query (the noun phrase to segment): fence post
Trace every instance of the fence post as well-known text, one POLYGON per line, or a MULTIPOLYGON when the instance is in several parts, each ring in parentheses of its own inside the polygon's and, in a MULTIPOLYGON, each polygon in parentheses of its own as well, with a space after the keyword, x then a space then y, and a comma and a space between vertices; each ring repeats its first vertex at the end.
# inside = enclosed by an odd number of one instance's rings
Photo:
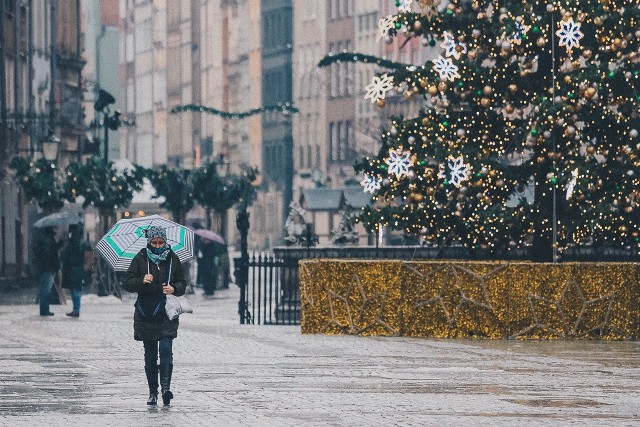
POLYGON ((236 225, 240 233, 240 245, 241 257, 235 259, 235 277, 237 285, 240 287, 240 298, 238 304, 238 312, 240 316, 240 323, 243 324, 250 322, 247 316, 246 291, 248 283, 248 271, 249 265, 248 244, 247 240, 248 236, 249 222, 249 214, 246 205, 242 203, 236 218, 236 225))

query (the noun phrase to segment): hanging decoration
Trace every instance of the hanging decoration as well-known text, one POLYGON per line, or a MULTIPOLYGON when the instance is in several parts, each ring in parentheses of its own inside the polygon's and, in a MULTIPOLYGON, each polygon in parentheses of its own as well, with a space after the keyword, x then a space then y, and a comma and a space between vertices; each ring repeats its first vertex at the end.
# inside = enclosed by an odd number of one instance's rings
POLYGON ((374 103, 379 99, 384 100, 387 92, 393 88, 393 76, 384 73, 381 77, 373 76, 371 83, 365 87, 366 93, 364 99, 371 99, 371 102, 374 103))
POLYGON ((580 47, 580 40, 585 36, 580 30, 582 24, 574 22, 573 18, 566 18, 558 24, 560 28, 556 31, 556 35, 560 38, 559 41, 559 46, 565 46, 568 52, 570 52, 575 48, 580 47))
POLYGON ((454 65, 450 59, 440 56, 433 62, 433 69, 439 74, 441 79, 445 79, 450 81, 454 81, 455 79, 460 77, 458 70, 458 66, 454 65))
POLYGON ((467 47, 466 43, 456 41, 453 37, 450 32, 444 32, 444 41, 440 46, 445 49, 445 56, 449 57, 453 56, 456 60, 460 60, 461 56, 467 53, 467 47))
POLYGON ((369 193, 373 194, 381 188, 381 184, 380 179, 374 176, 365 173, 364 178, 361 182, 361 186, 363 187, 363 191, 369 193))
POLYGON ((404 151, 401 149, 395 150, 393 149, 389 151, 389 157, 385 161, 389 169, 389 173, 395 175, 398 179, 403 177, 409 174, 410 167, 412 166, 411 155, 410 151, 404 151))
POLYGON ((244 112, 228 112, 205 106, 192 104, 177 106, 171 109, 172 114, 183 112, 204 112, 210 114, 216 115, 224 119, 241 119, 258 114, 271 111, 278 111, 284 114, 299 113, 298 109, 290 103, 286 102, 259 108, 255 108, 244 112))
MULTIPOLYGON (((471 167, 467 164, 464 163, 463 155, 454 158, 451 154, 447 159, 447 165, 449 172, 449 182, 459 188, 463 182, 469 179, 471 172, 471 167)), ((443 164, 440 164, 438 177, 442 179, 447 179, 446 168, 443 164)))

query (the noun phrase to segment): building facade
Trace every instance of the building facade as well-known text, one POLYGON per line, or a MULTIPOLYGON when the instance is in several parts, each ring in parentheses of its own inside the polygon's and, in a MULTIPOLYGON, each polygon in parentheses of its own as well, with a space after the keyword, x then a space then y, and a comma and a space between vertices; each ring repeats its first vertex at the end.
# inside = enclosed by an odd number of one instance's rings
POLYGON ((0 214, 0 275, 13 277, 28 275, 29 246, 32 224, 41 211, 35 204, 26 204, 21 192, 12 180, 8 167, 11 157, 18 155, 35 159, 42 155, 42 141, 50 134, 54 134, 61 139, 57 161, 53 164, 61 171, 70 161, 78 159, 83 148, 84 138, 84 128, 82 104, 82 70, 83 66, 80 0, 57 1, 51 0, 47 2, 2 0, 0 4, 0 179, 0 214))

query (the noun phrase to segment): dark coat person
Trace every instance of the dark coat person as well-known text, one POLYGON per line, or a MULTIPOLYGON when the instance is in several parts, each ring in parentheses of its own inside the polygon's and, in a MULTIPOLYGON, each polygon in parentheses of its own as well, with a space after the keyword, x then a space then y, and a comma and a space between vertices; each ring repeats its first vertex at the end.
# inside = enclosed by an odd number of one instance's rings
POLYGON ((40 316, 52 316, 54 315, 49 308, 51 293, 54 283, 54 277, 59 270, 60 266, 59 253, 60 244, 56 239, 56 227, 46 227, 36 237, 33 247, 34 255, 34 266, 36 271, 39 276, 39 296, 40 316))
POLYGON ((202 285, 205 295, 213 295, 216 288, 216 281, 217 275, 216 260, 217 252, 214 243, 206 239, 202 239, 198 252, 197 282, 202 285))
POLYGON ((176 296, 184 295, 186 288, 181 261, 166 242, 166 232, 162 227, 151 226, 146 230, 147 246, 134 257, 126 275, 124 289, 129 292, 136 292, 138 296, 135 304, 134 323, 134 340, 143 341, 145 353, 145 367, 150 393, 147 404, 156 405, 158 395, 158 353, 160 358, 160 381, 163 403, 168 406, 173 396, 170 385, 173 367, 172 348, 172 341, 176 338, 180 319, 169 320, 165 310, 166 295, 172 294, 176 296))
POLYGON ((79 317, 80 313, 81 298, 85 275, 84 266, 84 259, 85 243, 82 239, 82 227, 76 224, 69 226, 69 239, 66 246, 61 253, 62 277, 61 284, 62 287, 70 290, 73 306, 71 313, 65 313, 70 317, 79 317))

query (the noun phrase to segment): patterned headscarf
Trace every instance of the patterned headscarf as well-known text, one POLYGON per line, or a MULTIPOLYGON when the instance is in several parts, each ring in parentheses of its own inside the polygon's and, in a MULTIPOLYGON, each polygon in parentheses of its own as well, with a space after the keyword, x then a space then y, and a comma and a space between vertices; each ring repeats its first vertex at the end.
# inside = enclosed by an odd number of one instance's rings
POLYGON ((157 264, 161 261, 165 261, 170 253, 170 246, 166 242, 166 232, 164 228, 156 226, 151 226, 145 230, 145 235, 147 239, 148 244, 146 250, 148 258, 153 262, 157 264), (154 238, 161 238, 165 241, 165 245, 159 248, 152 247, 150 243, 154 238))
POLYGON ((163 239, 166 243, 167 238, 166 237, 166 232, 164 228, 156 226, 151 226, 145 230, 145 236, 147 239, 147 243, 151 243, 152 240, 159 237, 163 239))

